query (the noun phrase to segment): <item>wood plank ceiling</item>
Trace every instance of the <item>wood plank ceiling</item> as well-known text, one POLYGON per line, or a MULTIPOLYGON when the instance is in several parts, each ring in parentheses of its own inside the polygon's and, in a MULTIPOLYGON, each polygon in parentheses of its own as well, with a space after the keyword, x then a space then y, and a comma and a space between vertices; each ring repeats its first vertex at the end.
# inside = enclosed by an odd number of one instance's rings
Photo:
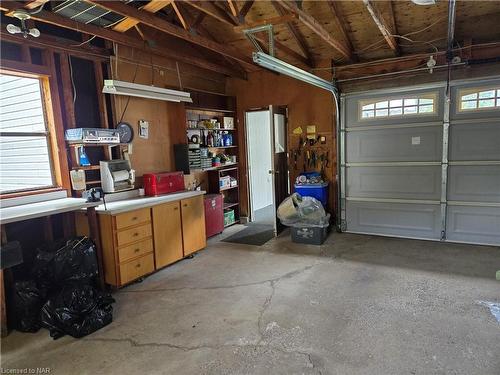
MULTIPOLYGON (((97 36, 110 40, 123 41, 138 40, 132 45, 139 45, 142 40, 156 38, 157 49, 163 49, 170 37, 178 38, 190 45, 194 55, 186 55, 184 60, 195 58, 198 50, 201 65, 214 71, 213 65, 227 66, 219 71, 224 74, 240 76, 242 72, 258 69, 251 63, 251 54, 255 48, 244 36, 243 29, 272 23, 278 58, 307 69, 318 67, 340 66, 400 56, 443 51, 446 47, 447 14, 448 2, 443 0, 428 6, 420 6, 408 1, 341 1, 327 0, 317 1, 259 0, 229 0, 207 1, 181 0, 127 1, 72 0, 64 2, 64 6, 74 7, 91 6, 92 11, 100 10, 103 16, 89 22, 81 22, 78 29, 90 34, 95 33, 95 27, 107 28, 97 36), (112 23, 104 24, 103 20, 105 16, 111 19, 112 23)), ((500 7, 498 1, 459 1, 457 5, 455 39, 458 46, 500 41, 500 7)), ((21 5, 31 10, 46 1, 34 0, 22 3, 3 1, 1 9, 7 12, 21 5)), ((50 1, 43 12, 51 9, 59 17, 78 19, 74 16, 58 12, 62 2, 50 1)), ((259 40, 263 49, 267 48, 266 34, 260 34, 259 40)), ((43 22, 47 22, 41 14, 33 19, 43 22)), ((58 24, 51 16, 49 23, 58 24)))

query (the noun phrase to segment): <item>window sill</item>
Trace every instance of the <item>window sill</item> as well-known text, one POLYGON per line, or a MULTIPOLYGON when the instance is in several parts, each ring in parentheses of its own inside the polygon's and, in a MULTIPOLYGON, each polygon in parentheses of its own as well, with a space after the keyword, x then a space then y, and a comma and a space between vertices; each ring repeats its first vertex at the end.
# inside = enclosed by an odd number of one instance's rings
POLYGON ((48 188, 36 190, 24 191, 15 192, 4 194, 0 194, 0 200, 2 201, 10 199, 26 197, 31 196, 35 196, 43 194, 52 193, 54 192, 67 191, 61 187, 54 187, 52 188, 48 188))

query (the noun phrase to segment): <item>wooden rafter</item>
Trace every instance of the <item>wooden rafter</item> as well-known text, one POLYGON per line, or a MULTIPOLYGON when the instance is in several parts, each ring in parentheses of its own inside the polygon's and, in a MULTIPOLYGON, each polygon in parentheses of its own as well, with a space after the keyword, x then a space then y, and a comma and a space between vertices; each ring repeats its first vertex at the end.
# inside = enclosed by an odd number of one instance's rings
POLYGON ((340 31, 348 49, 351 51, 352 58, 354 62, 358 61, 358 57, 354 53, 354 49, 345 24, 343 21, 344 18, 339 6, 338 2, 334 0, 328 0, 327 3, 330 9, 333 16, 334 21, 340 31))
POLYGON ((50 0, 33 0, 24 4, 24 8, 29 9, 34 9, 39 7, 44 4, 48 2, 50 0))
MULTIPOLYGON (((189 13, 190 12, 186 12, 186 18, 188 25, 191 25, 189 29, 190 31, 195 33, 206 37, 214 41, 214 42, 218 42, 214 36, 200 23, 207 14, 200 12, 196 18, 192 18, 189 13)), ((222 55, 225 61, 236 69, 240 71, 246 77, 246 72, 242 66, 237 62, 227 57, 222 55)), ((181 8, 181 3, 177 5, 181 8)))
POLYGON ((226 13, 222 11, 211 3, 207 1, 194 1, 182 0, 182 2, 187 4, 196 9, 222 22, 231 26, 235 26, 236 25, 226 13))
POLYGON ((235 17, 226 1, 214 1, 211 3, 223 13, 227 15, 231 21, 235 24, 238 24, 240 21, 237 15, 235 17))
MULTIPOLYGON (((239 18, 234 18, 234 24, 233 22, 232 15, 226 13, 222 17, 220 12, 215 15, 214 10, 207 5, 212 3, 207 2, 203 2, 204 6, 200 6, 200 2, 189 1, 183 0, 182 2, 196 8, 207 15, 212 17, 228 25, 235 26, 239 26, 241 23, 239 18)), ((284 53, 294 58, 307 66, 310 66, 310 60, 280 42, 275 40, 275 46, 284 53)), ((267 38, 261 37, 256 37, 261 43, 266 44, 268 43, 267 38)), ((222 12, 222 9, 217 8, 222 12)))
POLYGON ((177 17, 185 30, 189 30, 189 27, 183 15, 175 1, 172 1, 172 6, 177 17))
POLYGON ((292 20, 296 20, 297 16, 293 14, 284 14, 284 15, 276 17, 264 19, 254 22, 247 23, 238 25, 233 28, 236 32, 240 32, 244 30, 260 26, 269 25, 274 25, 291 22, 292 20))
POLYGON ((277 0, 284 8, 297 15, 302 23, 322 39, 336 50, 341 53, 344 57, 350 60, 352 59, 352 54, 350 50, 342 43, 336 39, 326 30, 323 27, 318 21, 301 9, 294 3, 284 0, 277 0))
MULTIPOLYGON (((229 67, 221 65, 177 51, 163 48, 150 48, 146 49, 142 40, 102 27, 90 24, 84 24, 48 11, 43 10, 38 13, 31 16, 33 20, 53 25, 74 31, 77 30, 82 33, 96 36, 113 42, 140 50, 145 52, 152 53, 205 69, 227 75, 231 76, 245 78, 241 73, 229 67)), ((22 4, 12 1, 4 1, 0 3, 0 10, 8 13, 16 9, 22 8, 22 4)))
MULTIPOLYGON (((391 49, 398 55, 399 53, 399 47, 395 37, 394 38, 395 30, 391 28, 395 26, 393 25, 391 26, 383 17, 381 13, 377 8, 373 2, 369 0, 362 0, 365 5, 373 20, 379 29, 384 38, 391 49)), ((392 11, 392 4, 391 9, 392 11)))
POLYGON ((240 11, 239 17, 241 21, 243 21, 250 10, 254 3, 254 0, 247 0, 241 8, 240 11))
POLYGON ((235 1, 233 0, 227 0, 232 14, 234 17, 238 17, 239 16, 239 12, 238 7, 235 1))
POLYGON ((242 63, 245 68, 251 70, 256 70, 256 66, 253 64, 252 60, 237 49, 231 46, 216 43, 208 39, 191 33, 151 13, 142 11, 130 6, 117 1, 105 1, 85 0, 85 2, 98 6, 110 11, 135 20, 148 26, 173 36, 234 59, 242 63))
MULTIPOLYGON (((308 65, 312 65, 312 59, 306 40, 302 34, 295 26, 291 21, 286 23, 286 27, 296 42, 302 52, 304 56, 308 61, 308 65)), ((272 2, 273 7, 275 8, 276 12, 282 16, 286 14, 286 12, 278 3, 272 2)))
MULTIPOLYGON (((152 13, 156 13, 167 6, 172 2, 167 0, 168 1, 151 1, 139 9, 152 13)), ((113 30, 121 32, 124 32, 135 26, 139 23, 135 20, 128 18, 126 18, 113 27, 113 30)))

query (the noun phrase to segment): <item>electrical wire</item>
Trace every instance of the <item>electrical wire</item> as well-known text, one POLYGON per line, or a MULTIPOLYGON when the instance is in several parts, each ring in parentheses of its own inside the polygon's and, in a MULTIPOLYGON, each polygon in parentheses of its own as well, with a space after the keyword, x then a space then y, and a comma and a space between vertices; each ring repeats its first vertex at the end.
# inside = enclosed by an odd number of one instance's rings
MULTIPOLYGON (((418 34, 430 28, 443 21, 448 16, 444 16, 439 18, 435 21, 429 25, 421 29, 401 35, 396 35, 392 34, 387 30, 390 36, 404 39, 409 41, 412 43, 421 43, 428 44, 433 42, 421 41, 416 41, 412 40, 407 36, 418 34)), ((352 52, 357 55, 370 50, 379 45, 385 43, 385 38, 383 38, 378 41, 371 44, 358 51, 352 52)), ((434 44, 430 44, 437 53, 439 50, 434 44)), ((346 58, 343 57, 336 61, 336 63, 342 62, 346 58)))
POLYGON ((70 77, 72 85, 73 91, 73 105, 74 107, 77 99, 77 92, 75 82, 74 83, 73 69, 70 55, 68 55, 69 66, 70 70, 70 77))
MULTIPOLYGON (((125 114, 129 105, 131 96, 128 96, 127 99, 127 101, 121 115, 119 123, 120 121, 120 124, 123 120, 125 114)), ((132 83, 136 83, 135 82, 137 76, 139 64, 137 63, 135 67, 134 75, 132 81, 132 83)))
MULTIPOLYGON (((90 42, 98 36, 95 35, 93 36, 87 40, 79 44, 71 45, 69 46, 76 47, 80 47, 90 42)), ((103 27, 101 22, 99 22, 101 27, 105 28, 109 28, 114 26, 119 23, 125 19, 125 17, 105 26, 104 25, 103 27)), ((101 19, 98 20, 101 21, 101 19)))

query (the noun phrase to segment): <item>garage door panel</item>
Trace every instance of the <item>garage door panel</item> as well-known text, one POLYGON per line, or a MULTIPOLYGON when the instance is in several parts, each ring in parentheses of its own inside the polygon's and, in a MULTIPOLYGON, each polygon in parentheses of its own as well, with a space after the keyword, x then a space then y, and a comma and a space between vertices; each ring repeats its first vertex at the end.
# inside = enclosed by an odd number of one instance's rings
POLYGON ((345 127, 350 128, 377 125, 395 125, 438 121, 443 119, 443 106, 444 88, 428 88, 419 90, 405 90, 398 93, 397 92, 389 93, 385 92, 373 94, 372 92, 365 95, 356 96, 356 98, 349 98, 346 102, 347 123, 345 127), (435 113, 431 114, 425 114, 415 115, 374 118, 367 120, 361 119, 360 113, 361 113, 360 107, 362 102, 375 102, 379 100, 392 100, 407 97, 419 97, 426 94, 431 94, 435 96, 435 113))
POLYGON ((500 203, 500 165, 472 165, 468 166, 449 166, 448 195, 448 200, 454 201, 477 202, 495 202, 500 203))
POLYGON ((454 124, 450 127, 449 158, 450 161, 500 160, 500 122, 492 122, 488 123, 454 124))
POLYGON ((435 239, 440 239, 440 205, 413 204, 393 203, 363 202, 349 201, 347 207, 347 225, 348 231, 363 233, 390 235, 418 238, 435 239))
POLYGON ((440 166, 369 166, 365 167, 349 167, 346 172, 347 182, 347 196, 352 197, 389 198, 404 199, 439 200, 441 192, 441 170, 440 166))
POLYGON ((500 207, 485 207, 463 206, 449 206, 447 218, 447 239, 454 241, 497 245, 500 244, 500 207))
POLYGON ((475 91, 475 92, 500 87, 500 79, 489 79, 482 81, 477 81, 453 86, 451 89, 451 98, 450 119, 476 119, 479 117, 483 118, 496 117, 500 116, 500 111, 498 107, 484 108, 478 111, 474 110, 470 111, 460 111, 460 92, 464 90, 475 91))
POLYGON ((437 126, 433 127, 398 128, 396 129, 387 129, 372 131, 356 131, 347 133, 346 156, 347 163, 360 162, 377 162, 400 161, 441 161, 442 151, 442 128, 437 126))

